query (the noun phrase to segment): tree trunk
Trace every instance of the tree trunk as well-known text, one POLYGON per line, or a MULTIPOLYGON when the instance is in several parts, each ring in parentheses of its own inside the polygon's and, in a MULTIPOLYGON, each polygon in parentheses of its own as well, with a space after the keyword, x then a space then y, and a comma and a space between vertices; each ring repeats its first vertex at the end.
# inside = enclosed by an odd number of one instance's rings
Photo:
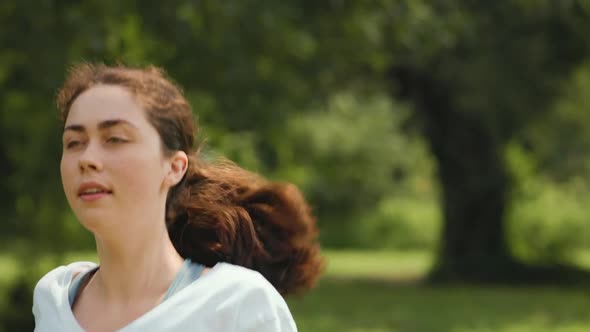
POLYGON ((442 230, 438 263, 432 277, 440 279, 448 279, 492 281, 507 277, 512 269, 513 262, 505 236, 505 215, 509 182, 502 155, 502 146, 482 121, 441 105, 431 104, 429 108, 423 110, 426 137, 438 166, 438 175, 441 186, 441 199, 444 221, 442 230))
POLYGON ((588 280, 588 272, 566 266, 531 266, 518 261, 511 254, 505 232, 505 214, 509 199, 510 180, 502 154, 504 139, 494 134, 493 127, 485 123, 482 112, 470 111, 461 111, 456 108, 456 96, 446 82, 437 82, 431 73, 424 74, 407 68, 398 68, 391 71, 390 78, 397 88, 396 96, 411 101, 423 126, 424 135, 437 162, 439 180, 441 187, 441 200, 444 219, 437 261, 430 275, 432 281, 494 282, 544 282, 588 280))

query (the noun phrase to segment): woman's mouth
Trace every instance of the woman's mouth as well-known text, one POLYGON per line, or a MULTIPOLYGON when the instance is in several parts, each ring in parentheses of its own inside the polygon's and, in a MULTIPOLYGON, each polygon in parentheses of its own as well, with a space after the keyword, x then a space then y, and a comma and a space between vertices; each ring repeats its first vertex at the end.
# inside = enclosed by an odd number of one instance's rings
POLYGON ((111 194, 110 192, 100 191, 98 192, 86 192, 79 194, 79 196, 82 200, 87 201, 95 201, 107 196, 111 194))
POLYGON ((87 182, 82 184, 79 188, 78 193, 78 197, 85 201, 95 201, 105 197, 112 194, 112 191, 109 190, 104 186, 95 182, 87 182))

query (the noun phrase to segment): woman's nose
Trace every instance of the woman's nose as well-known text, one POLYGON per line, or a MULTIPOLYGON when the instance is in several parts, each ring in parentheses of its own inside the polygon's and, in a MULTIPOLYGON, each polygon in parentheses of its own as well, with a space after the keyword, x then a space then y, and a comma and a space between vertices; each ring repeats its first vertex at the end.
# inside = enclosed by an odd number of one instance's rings
POLYGON ((95 144, 90 144, 90 142, 84 151, 80 156, 79 161, 79 167, 81 172, 88 171, 98 171, 102 170, 102 163, 100 160, 99 155, 100 155, 98 150, 95 146, 95 144))

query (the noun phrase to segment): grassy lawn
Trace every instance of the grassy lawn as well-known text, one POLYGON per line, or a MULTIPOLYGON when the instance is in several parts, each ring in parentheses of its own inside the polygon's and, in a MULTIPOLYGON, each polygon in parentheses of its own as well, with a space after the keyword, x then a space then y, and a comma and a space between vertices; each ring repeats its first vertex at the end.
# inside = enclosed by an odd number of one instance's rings
MULTIPOLYGON (((567 287, 523 287, 519 288, 458 286, 448 287, 434 287, 423 285, 418 282, 431 265, 431 256, 421 252, 384 252, 328 251, 326 255, 328 262, 326 274, 315 290, 301 297, 289 297, 288 301, 300 331, 323 332, 377 332, 386 331, 423 332, 542 332, 546 331, 569 332, 590 331, 590 289, 567 287)), ((0 255, 0 287, 16 275, 17 264, 10 256, 0 255)), ((68 261, 79 259, 92 260, 94 255, 72 255, 64 259, 68 261)), ((0 300, 4 293, 0 288, 0 300)))
POLYGON ((455 286, 451 287, 430 287, 417 282, 428 270, 432 262, 431 256, 422 252, 376 252, 339 251, 326 253, 328 264, 327 270, 317 289, 302 297, 287 299, 301 331, 374 332, 388 331, 419 332, 542 332, 546 331, 569 332, 590 331, 590 290, 577 288, 539 287, 524 288, 455 286))
POLYGON ((301 331, 378 332, 384 331, 429 332, 539 332, 548 331, 575 332, 590 331, 590 296, 581 290, 550 288, 485 288, 465 287, 437 288, 415 285, 397 285, 391 282, 379 281, 333 279, 326 277, 317 290, 299 299, 295 298, 289 299, 291 309, 301 331))
POLYGON ((336 278, 358 278, 376 280, 412 281, 421 278, 428 270, 432 263, 432 258, 429 253, 421 251, 400 252, 374 251, 325 251, 325 255, 327 259, 327 263, 326 276, 336 278))

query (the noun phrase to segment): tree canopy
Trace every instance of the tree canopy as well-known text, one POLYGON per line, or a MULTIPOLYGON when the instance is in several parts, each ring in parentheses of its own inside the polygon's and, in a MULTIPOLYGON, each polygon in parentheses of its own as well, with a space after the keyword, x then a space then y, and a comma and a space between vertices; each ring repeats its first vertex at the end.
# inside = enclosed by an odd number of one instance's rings
POLYGON ((71 63, 86 61, 162 66, 185 89, 212 152, 224 154, 249 168, 273 178, 294 181, 302 187, 315 207, 327 246, 354 245, 369 217, 389 197, 439 198, 442 225, 437 275, 444 279, 497 280, 518 266, 507 239, 506 223, 515 189, 515 174, 506 158, 506 147, 521 146, 540 171, 558 175, 586 174, 588 139, 584 110, 590 73, 588 67, 590 7, 586 1, 537 1, 515 0, 480 2, 457 0, 443 2, 422 0, 328 1, 187 1, 57 1, 7 1, 0 4, 0 126, 3 138, 0 142, 0 168, 5 175, 0 183, 1 236, 8 244, 52 251, 69 250, 88 246, 89 241, 68 211, 61 190, 59 167, 61 130, 52 101, 71 63), (436 184, 423 185, 416 175, 437 177, 436 184))

